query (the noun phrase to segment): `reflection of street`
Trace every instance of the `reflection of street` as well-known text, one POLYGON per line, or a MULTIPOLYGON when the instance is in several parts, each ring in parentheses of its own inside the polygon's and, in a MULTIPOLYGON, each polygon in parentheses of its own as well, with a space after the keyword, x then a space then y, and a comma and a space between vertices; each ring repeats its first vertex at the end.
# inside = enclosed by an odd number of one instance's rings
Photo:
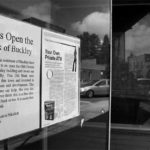
POLYGON ((84 117, 85 120, 88 120, 98 116, 107 112, 109 108, 109 97, 97 97, 93 98, 81 98, 80 101, 80 113, 82 117, 84 117))
MULTIPOLYGON (((105 139, 107 130, 106 129, 107 125, 108 111, 109 97, 96 97, 92 98, 81 98, 80 101, 80 116, 73 119, 71 119, 49 127, 50 128, 45 128, 35 136, 31 136, 32 134, 30 133, 25 136, 28 137, 32 137, 25 145, 21 145, 25 139, 25 137, 19 138, 11 142, 14 144, 9 145, 10 150, 11 149, 18 150, 32 150, 34 149, 39 150, 43 149, 44 143, 49 149, 53 149, 54 148, 58 150, 60 149, 67 150, 72 150, 72 146, 74 146, 74 149, 82 150, 85 149, 87 150, 92 143, 93 143, 93 147, 91 148, 90 146, 90 149, 96 149, 98 150, 105 147, 105 139), (83 117, 85 121, 82 128, 80 126, 80 122, 83 117), (94 122, 92 121, 94 118, 94 122), (77 146, 80 145, 80 147, 77 146), (96 139, 101 139, 99 140, 96 139), (92 141, 90 142, 87 141, 92 141)), ((3 149, 1 146, 4 146, 0 144, 0 150, 3 149)))
MULTIPOLYGON (((107 132, 106 127, 107 127, 106 123, 107 119, 104 123, 94 122, 85 122, 82 128, 79 126, 79 122, 77 125, 77 120, 69 120, 69 121, 53 126, 51 126, 51 129, 45 128, 45 130, 43 130, 42 135, 40 134, 33 139, 30 139, 27 144, 14 150, 32 150, 34 149, 39 150, 43 149, 68 150, 77 150, 75 149, 82 150, 93 150, 93 149, 97 150, 101 149, 104 150, 106 145, 106 134, 107 132)), ((98 118, 101 118, 102 114, 108 112, 108 108, 109 98, 107 97, 97 97, 93 98, 81 98, 80 101, 80 112, 81 118, 83 118, 86 120, 90 120, 96 117, 97 116, 101 116, 98 118)))

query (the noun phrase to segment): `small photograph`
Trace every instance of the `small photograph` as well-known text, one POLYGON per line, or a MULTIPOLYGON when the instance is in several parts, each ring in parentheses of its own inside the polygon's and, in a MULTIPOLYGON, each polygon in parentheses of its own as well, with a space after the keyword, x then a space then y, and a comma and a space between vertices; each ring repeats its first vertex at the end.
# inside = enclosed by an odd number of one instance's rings
POLYGON ((47 69, 47 78, 50 79, 53 77, 53 71, 49 69, 48 71, 47 69))
POLYGON ((72 70, 73 72, 77 72, 76 71, 77 67, 76 69, 77 65, 77 52, 75 48, 74 53, 74 57, 72 70))
POLYGON ((46 101, 44 102, 45 116, 45 120, 54 120, 54 113, 55 109, 54 111, 55 107, 54 109, 55 105, 54 101, 46 101))

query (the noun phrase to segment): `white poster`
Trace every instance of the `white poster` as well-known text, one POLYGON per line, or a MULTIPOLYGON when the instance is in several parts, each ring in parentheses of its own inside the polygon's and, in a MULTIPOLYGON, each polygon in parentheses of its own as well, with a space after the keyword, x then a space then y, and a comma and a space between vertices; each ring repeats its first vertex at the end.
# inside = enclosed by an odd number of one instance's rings
POLYGON ((0 140, 1 140, 39 128, 39 92, 40 60, 40 55, 41 33, 41 28, 25 23, 11 19, 6 17, 0 16, 0 140))
POLYGON ((42 35, 42 123, 42 127, 45 127, 53 124, 58 123, 71 118, 75 117, 79 115, 79 89, 79 57, 78 59, 79 51, 78 53, 80 43, 79 39, 60 34, 45 30, 43 30, 42 35))

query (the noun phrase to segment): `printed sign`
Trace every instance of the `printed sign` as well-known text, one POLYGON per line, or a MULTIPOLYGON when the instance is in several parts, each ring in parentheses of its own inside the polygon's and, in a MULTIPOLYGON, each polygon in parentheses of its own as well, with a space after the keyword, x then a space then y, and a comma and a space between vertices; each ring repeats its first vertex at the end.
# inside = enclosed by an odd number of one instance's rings
POLYGON ((40 61, 41 28, 19 21, 2 16, 0 16, 0 140, 1 140, 27 132, 34 130, 39 128, 39 91, 40 61))
POLYGON ((79 66, 78 62, 79 62, 78 58, 79 52, 78 53, 80 43, 79 39, 56 33, 49 31, 48 31, 44 29, 42 32, 42 107, 42 123, 42 127, 45 127, 53 124, 58 123, 71 118, 75 117, 79 115, 79 89, 78 91, 79 85, 79 66))

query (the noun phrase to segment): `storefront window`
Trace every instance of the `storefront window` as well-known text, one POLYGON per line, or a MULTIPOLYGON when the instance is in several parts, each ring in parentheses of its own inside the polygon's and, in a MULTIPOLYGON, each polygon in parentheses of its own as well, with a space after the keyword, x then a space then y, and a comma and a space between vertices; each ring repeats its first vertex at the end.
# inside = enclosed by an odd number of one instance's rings
MULTIPOLYGON (((23 59, 19 61, 32 65, 27 67, 33 69, 33 63, 36 69, 31 71, 21 68, 26 74, 26 76, 21 76, 23 79, 16 75, 17 82, 23 82, 25 77, 29 77, 28 73, 33 73, 26 82, 31 86, 37 88, 33 99, 39 101, 39 106, 36 102, 36 106, 32 106, 38 113, 38 115, 32 114, 35 116, 34 124, 39 121, 39 125, 34 128, 35 130, 21 132, 21 127, 15 136, 12 131, 10 136, 4 136, 8 138, 0 137, 0 148, 21 149, 41 149, 45 150, 50 149, 62 149, 67 150, 78 149, 106 149, 108 145, 109 105, 110 84, 109 86, 110 71, 110 0, 46 0, 42 1, 38 0, 26 1, 28 0, 17 1, 6 0, 0 2, 0 17, 2 18, 0 21, 1 30, 0 35, 0 47, 2 50, 0 53, 5 49, 5 50, 17 53, 24 53, 32 56, 30 49, 33 47, 35 62, 30 59, 25 61, 26 57, 20 57, 20 55, 15 54, 16 57, 7 55, 3 56, 16 63, 18 59, 23 59), (30 32, 26 26, 32 25, 30 32), (9 42, 11 37, 13 46, 11 47, 9 42), (21 49, 14 49, 18 46, 22 46, 21 49), (64 119, 60 119, 64 115, 68 116, 64 119), (57 63, 50 63, 54 60, 57 60, 57 63), (7 26, 4 25, 4 19, 7 23, 7 26), (28 45, 25 48, 20 44, 28 45), (51 53, 56 56, 58 57, 51 57, 51 53), (57 37, 61 37, 58 41, 57 37), (40 53, 40 49, 42 49, 42 53, 40 53), (29 38, 28 34, 32 35, 29 38), (32 84, 27 82, 32 81, 32 84), (50 69, 45 70, 46 67, 50 69), (37 85, 33 84, 34 81, 37 85), (37 49, 35 50, 35 44, 37 49), (31 29, 36 28, 36 30, 31 29)), ((26 109, 25 113, 28 114, 26 122, 22 127, 25 127, 28 121, 28 116, 32 116, 31 106, 26 109)), ((9 70, 1 65, 4 58, 0 58, 0 70, 9 70)), ((5 109, 1 109, 2 99, 0 99, 0 111, 3 115, 5 113, 5 109)), ((0 125, 4 123, 5 117, 0 115, 0 125)), ((1 92, 6 92, 1 89, 5 86, 5 83, 0 82, 0 89, 1 92)), ((11 84, 16 81, 16 79, 10 80, 6 76, 6 81, 9 80, 11 84)), ((12 123, 11 130, 16 130, 17 126, 12 126, 16 123, 12 123)), ((15 105, 14 101, 15 108, 16 112, 20 104, 15 105)), ((17 115, 21 115, 24 117, 20 110, 17 115)), ((19 127, 19 120, 15 119, 19 127)), ((18 93, 20 87, 17 87, 18 93)), ((17 73, 21 73, 19 72, 17 67, 17 73)), ((23 101, 26 103, 27 99, 23 101)), ((11 132, 8 130, 4 132, 11 132)), ((10 119, 8 122, 11 124, 10 119)))
MULTIPOLYGON (((115 61, 112 63, 118 63, 117 65, 113 67, 113 76, 112 93, 115 98, 112 103, 114 104, 112 108, 112 122, 115 123, 126 124, 143 125, 139 127, 141 127, 148 126, 149 118, 149 85, 149 68, 146 66, 149 66, 149 59, 150 55, 149 48, 149 25, 148 27, 149 19, 150 15, 147 15, 144 17, 139 21, 135 23, 132 27, 132 29, 128 29, 125 33, 121 33, 116 39, 114 42, 115 43, 114 48, 118 49, 118 53, 116 53, 116 56, 118 56, 118 60, 112 59, 115 61)), ((115 54, 113 56, 115 59, 115 54)))
POLYGON ((149 139, 149 129, 150 131, 149 120, 150 116, 149 109, 149 68, 148 70, 149 62, 149 57, 150 53, 149 48, 150 44, 149 39, 150 39, 149 28, 149 3, 145 1, 135 1, 129 0, 121 1, 113 0, 113 11, 112 22, 113 26, 112 33, 112 88, 111 111, 111 133, 110 148, 111 150, 122 149, 126 149, 130 150, 137 149, 145 149, 149 147, 149 143, 146 143, 147 139, 149 139))

